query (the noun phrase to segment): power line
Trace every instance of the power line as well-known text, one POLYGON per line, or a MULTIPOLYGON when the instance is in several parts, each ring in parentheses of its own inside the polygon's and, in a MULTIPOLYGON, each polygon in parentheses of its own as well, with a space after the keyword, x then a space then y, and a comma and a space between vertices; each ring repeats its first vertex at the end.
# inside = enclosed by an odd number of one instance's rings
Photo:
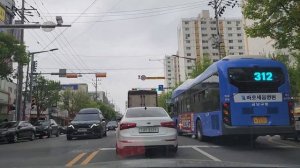
MULTIPOLYGON (((127 70, 152 70, 165 69, 161 67, 148 68, 142 67, 138 67, 136 68, 105 68, 101 69, 97 68, 81 69, 73 69, 65 68, 68 70, 74 70, 87 71, 91 70, 100 71, 112 71, 127 70)), ((54 69, 58 69, 56 68, 49 68, 43 67, 43 69, 49 70, 54 69)), ((76 73, 75 71, 74 73, 76 73)))
MULTIPOLYGON (((153 17, 163 15, 174 13, 176 13, 180 11, 183 11, 187 10, 187 9, 183 9, 184 10, 179 10, 171 12, 158 13, 158 14, 147 15, 134 17, 125 18, 113 19, 102 20, 94 21, 87 21, 75 22, 76 24, 85 23, 94 23, 109 22, 117 21, 132 20, 138 19, 145 18, 153 17)), ((189 8, 188 9, 188 10, 196 9, 203 7, 204 6, 198 6, 189 8)))
MULTIPOLYGON (((97 0, 94 0, 80 15, 75 19, 73 20, 71 24, 75 23, 81 16, 83 14, 88 10, 95 4, 97 0)), ((46 48, 50 45, 58 38, 67 30, 68 30, 68 27, 66 28, 59 34, 47 45, 45 45, 47 46, 43 48, 46 48)))

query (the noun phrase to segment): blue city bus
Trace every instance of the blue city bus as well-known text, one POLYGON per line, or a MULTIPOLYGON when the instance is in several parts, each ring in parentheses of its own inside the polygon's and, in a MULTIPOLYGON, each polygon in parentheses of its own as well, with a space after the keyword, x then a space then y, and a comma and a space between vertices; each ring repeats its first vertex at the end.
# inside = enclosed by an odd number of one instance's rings
POLYGON ((178 133, 195 135, 200 140, 204 140, 210 137, 231 136, 235 136, 254 135, 250 137, 255 137, 263 135, 286 135, 292 133, 294 129, 293 104, 291 100, 289 77, 286 67, 281 63, 275 60, 257 56, 253 57, 241 56, 228 56, 210 65, 202 74, 193 79, 188 80, 173 91, 171 100, 173 119, 177 126, 178 133))

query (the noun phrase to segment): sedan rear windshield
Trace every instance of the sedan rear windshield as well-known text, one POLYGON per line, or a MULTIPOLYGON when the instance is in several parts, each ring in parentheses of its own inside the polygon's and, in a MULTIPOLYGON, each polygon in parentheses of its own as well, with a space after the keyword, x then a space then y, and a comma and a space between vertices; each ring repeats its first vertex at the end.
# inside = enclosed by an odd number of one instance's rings
POLYGON ((126 113, 126 117, 128 118, 132 118, 147 117, 168 117, 168 115, 164 109, 160 108, 134 108, 132 109, 128 109, 126 113))
POLYGON ((73 121, 91 121, 100 120, 99 114, 77 114, 73 121))

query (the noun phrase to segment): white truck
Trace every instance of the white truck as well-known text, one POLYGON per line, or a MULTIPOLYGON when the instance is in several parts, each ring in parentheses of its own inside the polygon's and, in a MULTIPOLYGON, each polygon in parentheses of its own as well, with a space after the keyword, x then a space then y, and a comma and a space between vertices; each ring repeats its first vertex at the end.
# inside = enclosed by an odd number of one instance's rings
POLYGON ((155 90, 129 90, 128 93, 128 108, 133 107, 157 107, 158 105, 158 98, 157 91, 155 90))

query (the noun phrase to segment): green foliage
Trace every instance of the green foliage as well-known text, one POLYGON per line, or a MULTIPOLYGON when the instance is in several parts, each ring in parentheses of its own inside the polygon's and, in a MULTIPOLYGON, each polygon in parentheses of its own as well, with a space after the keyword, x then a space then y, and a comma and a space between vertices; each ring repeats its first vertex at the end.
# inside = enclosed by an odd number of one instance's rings
POLYGON ((167 91, 169 92, 165 92, 159 95, 158 100, 158 106, 163 108, 169 113, 170 113, 169 106, 170 105, 166 102, 170 100, 172 95, 172 91, 167 91))
POLYGON ((280 55, 280 54, 275 57, 275 59, 285 64, 288 70, 290 83, 291 85, 291 90, 292 96, 296 97, 299 96, 300 90, 300 54, 299 54, 294 53, 289 56, 291 57, 289 57, 285 55, 280 55))
POLYGON ((211 64, 212 63, 208 56, 204 56, 202 61, 197 62, 195 66, 195 68, 192 72, 190 77, 193 78, 197 77, 199 75, 207 69, 211 64))
POLYGON ((36 80, 36 84, 33 91, 33 96, 35 99, 37 106, 37 110, 38 114, 37 114, 39 117, 40 112, 45 110, 48 108, 56 105, 60 98, 59 94, 60 88, 60 83, 55 81, 46 79, 42 76, 38 76, 36 80))
POLYGON ((300 48, 300 0, 248 0, 243 7, 243 13, 245 18, 253 20, 254 24, 251 26, 246 28, 246 33, 251 37, 270 37, 276 41, 275 46, 277 48, 288 48, 292 50, 299 50, 300 48))
POLYGON ((97 108, 101 110, 105 118, 109 120, 115 119, 116 115, 116 113, 112 107, 104 103, 99 101, 95 101, 91 99, 87 93, 80 91, 76 91, 76 92, 69 89, 68 89, 61 93, 61 100, 62 104, 61 107, 62 109, 66 109, 69 113, 70 117, 74 117, 78 111, 79 112, 81 108, 97 108))
POLYGON ((26 48, 24 44, 20 44, 14 37, 8 34, 1 32, 0 33, 0 78, 6 78, 11 74, 13 69, 12 68, 10 65, 10 61, 14 61, 21 64, 22 65, 26 65, 29 61, 29 57, 27 53, 26 52, 26 48))

